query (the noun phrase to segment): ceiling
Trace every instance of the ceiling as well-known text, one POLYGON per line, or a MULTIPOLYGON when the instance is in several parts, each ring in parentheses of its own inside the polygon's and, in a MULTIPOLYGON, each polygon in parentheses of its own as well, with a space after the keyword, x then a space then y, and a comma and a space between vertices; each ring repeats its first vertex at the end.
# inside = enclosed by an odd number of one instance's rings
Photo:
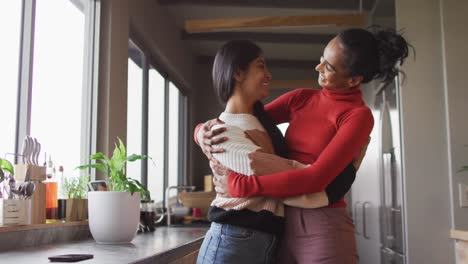
POLYGON ((308 69, 313 68, 321 55, 326 44, 336 34, 342 30, 353 25, 345 23, 339 26, 335 25, 342 17, 359 15, 363 18, 362 28, 372 24, 377 24, 387 27, 394 27, 394 0, 362 0, 361 4, 359 0, 155 0, 169 13, 180 30, 181 38, 188 43, 193 53, 197 58, 197 62, 203 64, 210 64, 220 46, 231 39, 249 39, 258 44, 263 50, 270 68, 308 69), (198 25, 204 23, 196 20, 211 20, 214 19, 224 19, 216 21, 208 21, 210 29, 200 33, 189 33, 185 23, 190 21, 198 25), (238 23, 238 18, 263 18, 243 23, 238 23), (218 26, 232 23, 236 25, 229 28, 217 28, 218 26), (267 16, 267 24, 262 24, 267 16), (227 21, 226 19, 236 19, 227 21))

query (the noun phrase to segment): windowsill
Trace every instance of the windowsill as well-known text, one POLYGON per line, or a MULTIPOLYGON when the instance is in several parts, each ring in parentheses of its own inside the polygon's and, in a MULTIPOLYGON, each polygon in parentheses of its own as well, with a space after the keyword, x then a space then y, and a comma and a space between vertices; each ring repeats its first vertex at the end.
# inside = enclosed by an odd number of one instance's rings
POLYGON ((44 229, 56 228, 65 227, 84 226, 88 225, 88 221, 71 221, 67 222, 55 221, 54 222, 50 222, 43 224, 18 225, 9 225, 1 226, 0 224, 0 234, 11 232, 27 231, 31 230, 44 229))

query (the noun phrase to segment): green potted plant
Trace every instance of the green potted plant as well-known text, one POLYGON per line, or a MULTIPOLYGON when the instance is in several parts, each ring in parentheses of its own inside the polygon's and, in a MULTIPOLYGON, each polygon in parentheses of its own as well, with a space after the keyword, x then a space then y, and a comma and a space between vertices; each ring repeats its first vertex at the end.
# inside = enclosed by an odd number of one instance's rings
POLYGON ((12 165, 8 160, 0 158, 0 182, 2 182, 4 180, 5 176, 5 172, 10 173, 8 174, 12 175, 14 174, 14 170, 12 165))
POLYGON ((66 199, 66 208, 65 221, 82 221, 88 219, 88 201, 86 197, 87 191, 87 187, 89 180, 89 175, 82 175, 78 177, 68 177, 64 178, 63 186, 66 199))
POLYGON ((92 191, 88 192, 88 211, 90 231, 97 243, 105 244, 128 243, 134 238, 137 233, 140 215, 140 197, 144 200, 151 200, 149 191, 137 180, 127 177, 126 172, 126 163, 144 159, 149 157, 137 154, 127 155, 126 149, 122 141, 118 137, 118 145, 116 144, 113 154, 110 158, 101 152, 91 155, 90 159, 91 163, 77 168, 82 169, 86 169, 90 168, 102 171, 106 177, 107 187, 107 191, 92 191))

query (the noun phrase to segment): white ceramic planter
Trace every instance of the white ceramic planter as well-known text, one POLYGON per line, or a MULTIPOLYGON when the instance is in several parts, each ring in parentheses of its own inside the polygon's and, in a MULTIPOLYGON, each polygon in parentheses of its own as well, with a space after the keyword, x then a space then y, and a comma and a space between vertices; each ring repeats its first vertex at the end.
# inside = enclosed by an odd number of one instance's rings
POLYGON ((130 243, 137 233, 140 215, 139 209, 140 203, 140 193, 135 193, 132 195, 128 192, 98 191, 88 192, 88 203, 89 225, 91 233, 96 242, 102 244, 111 244, 130 243))

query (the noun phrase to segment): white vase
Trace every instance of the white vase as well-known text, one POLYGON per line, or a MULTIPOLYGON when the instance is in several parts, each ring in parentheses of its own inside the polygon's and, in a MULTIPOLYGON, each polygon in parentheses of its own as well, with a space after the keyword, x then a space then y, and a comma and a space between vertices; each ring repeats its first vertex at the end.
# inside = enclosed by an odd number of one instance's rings
POLYGON ((137 233, 140 215, 139 209, 140 201, 140 193, 135 193, 132 195, 128 192, 100 191, 88 192, 88 205, 89 225, 91 233, 96 242, 102 244, 111 244, 130 243, 137 233))

